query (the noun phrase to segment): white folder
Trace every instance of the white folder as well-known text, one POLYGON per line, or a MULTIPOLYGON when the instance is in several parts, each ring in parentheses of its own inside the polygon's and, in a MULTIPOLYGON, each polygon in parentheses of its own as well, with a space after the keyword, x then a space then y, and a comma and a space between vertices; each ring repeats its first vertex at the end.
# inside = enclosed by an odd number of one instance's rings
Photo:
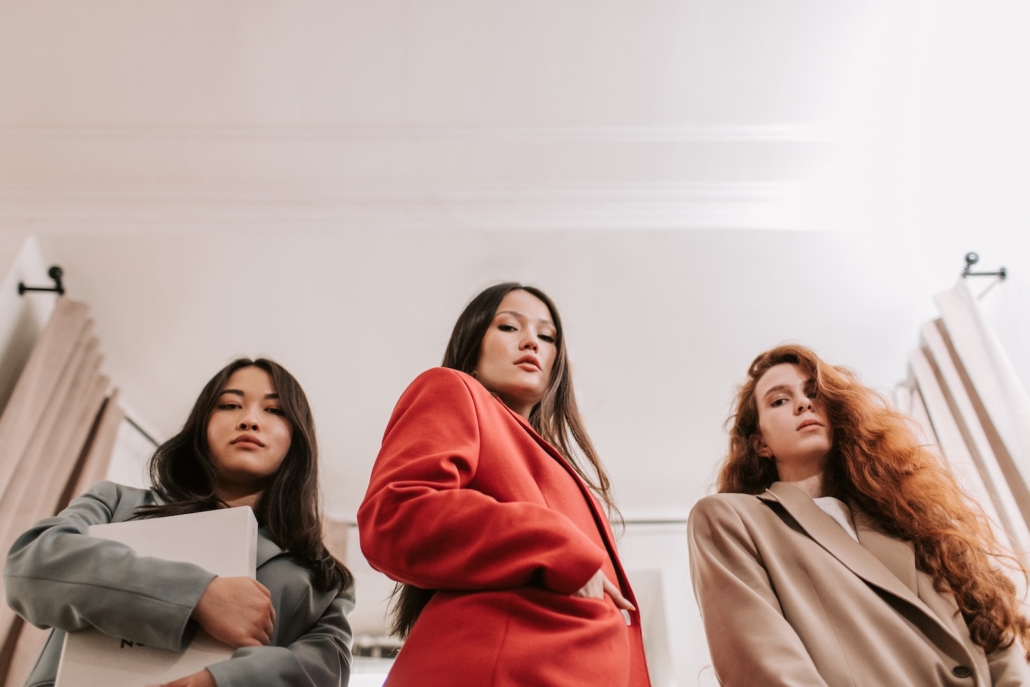
MULTIPOLYGON (((90 526, 89 536, 118 541, 129 546, 139 555, 195 564, 221 577, 245 576, 254 578, 256 574, 257 522, 250 507, 237 507, 184 515, 90 526)), ((209 665, 229 658, 233 650, 200 630, 183 653, 139 645, 124 639, 106 635, 95 629, 67 633, 54 687, 139 687, 171 681, 197 672, 209 665)))

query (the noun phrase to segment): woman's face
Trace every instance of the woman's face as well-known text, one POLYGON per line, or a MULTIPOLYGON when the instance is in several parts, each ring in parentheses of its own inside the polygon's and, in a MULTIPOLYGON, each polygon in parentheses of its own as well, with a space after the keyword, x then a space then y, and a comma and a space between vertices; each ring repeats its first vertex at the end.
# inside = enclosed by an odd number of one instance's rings
POLYGON ((758 380, 755 390, 759 419, 759 436, 757 443, 759 455, 774 459, 782 479, 787 479, 785 472, 790 472, 792 467, 809 466, 815 461, 822 463, 832 447, 832 429, 816 398, 814 381, 793 364, 781 364, 772 367, 758 380))
POLYGON ((543 397, 549 386, 553 364, 557 353, 556 346, 557 331, 548 308, 541 300, 524 290, 513 290, 503 298, 481 343, 476 372, 477 379, 491 392, 497 395, 507 406, 527 419, 532 409, 543 397))
POLYGON ((278 396, 268 373, 255 365, 239 369, 233 373, 222 390, 207 425, 207 442, 216 473, 219 490, 237 493, 254 493, 263 489, 269 480, 279 469, 290 447, 293 429, 281 410, 278 396))

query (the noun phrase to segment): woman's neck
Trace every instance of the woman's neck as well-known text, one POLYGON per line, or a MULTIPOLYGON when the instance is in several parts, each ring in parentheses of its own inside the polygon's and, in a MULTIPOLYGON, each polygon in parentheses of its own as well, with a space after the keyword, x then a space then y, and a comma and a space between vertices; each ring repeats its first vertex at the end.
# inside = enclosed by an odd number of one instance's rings
POLYGON ((792 462, 784 465, 777 463, 777 470, 780 481, 792 484, 802 490, 812 498, 818 498, 826 495, 825 490, 824 478, 827 456, 822 456, 816 459, 801 463, 792 462))
POLYGON ((823 485, 823 475, 821 471, 803 478, 796 480, 783 479, 783 481, 792 484, 806 493, 813 499, 825 496, 823 485))
POLYGON ((249 506, 256 511, 258 502, 263 492, 243 489, 237 490, 220 487, 216 489, 215 496, 229 507, 249 506))

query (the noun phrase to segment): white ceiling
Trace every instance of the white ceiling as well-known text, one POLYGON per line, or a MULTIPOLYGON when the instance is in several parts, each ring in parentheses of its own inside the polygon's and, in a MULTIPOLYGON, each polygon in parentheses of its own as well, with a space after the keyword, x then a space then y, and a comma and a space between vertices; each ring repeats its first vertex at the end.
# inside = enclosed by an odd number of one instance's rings
POLYGON ((551 292, 563 310, 585 420, 612 474, 622 509, 631 518, 680 518, 712 481, 732 392, 754 354, 785 339, 805 342, 885 388, 901 380, 920 322, 933 315, 932 294, 950 287, 966 250, 979 249, 987 262, 1029 263, 1018 229, 1030 215, 1026 193, 1004 192, 1026 180, 1026 85, 983 74, 1021 64, 1029 13, 999 0, 973 12, 960 3, 879 2, 656 0, 548 3, 353 1, 15 2, 0 4, 0 229, 36 232, 48 259, 63 265, 70 294, 91 304, 112 378, 137 419, 163 438, 178 428, 203 382, 234 355, 271 355, 297 374, 313 401, 326 465, 328 509, 346 518, 356 510, 391 407, 408 380, 438 362, 455 316, 476 290, 495 280, 522 279, 551 292), (970 94, 1014 113, 975 130, 976 112, 952 106, 970 94), (957 149, 976 165, 954 165, 946 153, 957 149), (954 174, 928 175, 923 159, 954 174), (859 234, 796 230, 862 228, 859 234))
POLYGON ((826 152, 825 122, 841 96, 875 3, 625 0, 511 3, 311 0, 287 3, 225 2, 7 2, 0 11, 0 184, 7 198, 0 216, 14 221, 56 216, 127 231, 209 218, 265 224, 273 220, 422 228, 437 226, 560 228, 711 227, 785 228, 795 223, 796 186, 816 169, 826 152))

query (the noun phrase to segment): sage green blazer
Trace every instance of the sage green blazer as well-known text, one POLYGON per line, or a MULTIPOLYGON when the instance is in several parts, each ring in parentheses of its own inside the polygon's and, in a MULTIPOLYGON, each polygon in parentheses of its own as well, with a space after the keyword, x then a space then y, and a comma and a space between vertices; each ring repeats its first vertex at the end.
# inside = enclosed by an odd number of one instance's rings
MULTIPOLYGON (((158 503, 153 492, 101 481, 75 500, 57 516, 39 521, 15 542, 8 555, 4 569, 7 603, 31 624, 54 629, 25 687, 46 687, 54 684, 65 632, 94 627, 107 634, 154 647, 183 651, 196 628, 189 616, 214 575, 195 565, 138 556, 124 544, 85 536, 90 525, 128 520, 139 506, 158 503)), ((323 593, 313 587, 307 569, 298 564, 260 529, 257 552, 257 578, 270 592, 277 617, 270 646, 239 648, 230 659, 208 667, 219 687, 344 687, 349 681, 352 635, 347 616, 354 606, 353 589, 323 593)))
POLYGON ((778 482, 762 495, 720 494, 703 498, 693 507, 688 525, 691 574, 716 675, 726 686, 861 687, 874 685, 976 687, 1030 685, 1030 673, 1019 642, 989 655, 973 642, 952 595, 935 591, 931 577, 916 568, 913 546, 879 532, 869 518, 856 510, 857 542, 804 492, 789 484, 778 482))

